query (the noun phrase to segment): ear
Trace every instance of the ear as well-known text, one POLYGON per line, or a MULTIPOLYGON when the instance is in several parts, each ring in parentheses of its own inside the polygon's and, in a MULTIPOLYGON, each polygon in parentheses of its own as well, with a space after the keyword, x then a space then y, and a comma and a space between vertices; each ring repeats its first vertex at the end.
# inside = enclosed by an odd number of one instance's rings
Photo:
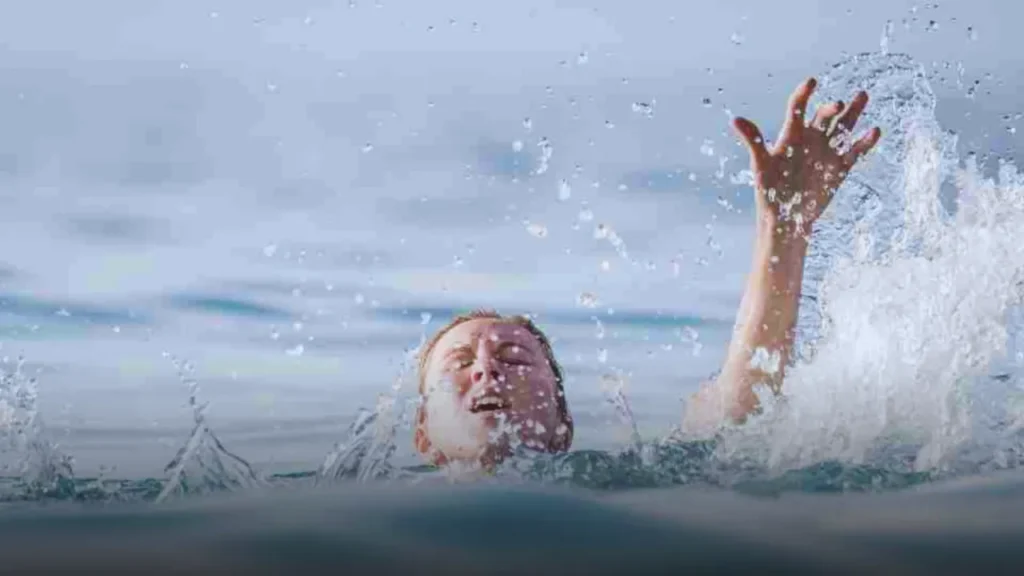
POLYGON ((424 409, 421 405, 417 410, 415 431, 414 436, 414 444, 417 451, 424 456, 428 455, 431 449, 431 444, 426 431, 426 418, 424 409))
POLYGON ((442 466, 447 462, 443 455, 435 451, 430 441, 428 433, 426 429, 426 414, 422 405, 417 409, 416 422, 416 426, 414 436, 414 445, 416 450, 430 463, 437 466, 442 466))

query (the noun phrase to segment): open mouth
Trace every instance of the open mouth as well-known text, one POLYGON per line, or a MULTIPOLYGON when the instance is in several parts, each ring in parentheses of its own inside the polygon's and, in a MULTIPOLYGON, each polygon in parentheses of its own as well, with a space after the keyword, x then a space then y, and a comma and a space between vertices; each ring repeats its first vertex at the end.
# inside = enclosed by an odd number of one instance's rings
POLYGON ((491 412, 504 409, 506 405, 505 401, 501 398, 496 396, 484 396, 474 399, 469 410, 474 413, 487 412, 491 412))

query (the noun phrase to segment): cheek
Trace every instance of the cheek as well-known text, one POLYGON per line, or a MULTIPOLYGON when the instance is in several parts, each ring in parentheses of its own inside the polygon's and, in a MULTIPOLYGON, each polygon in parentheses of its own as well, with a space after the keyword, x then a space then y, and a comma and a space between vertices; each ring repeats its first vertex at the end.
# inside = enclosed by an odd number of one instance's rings
POLYGON ((451 373, 447 372, 439 372, 430 380, 435 383, 427 389, 429 397, 445 398, 452 402, 457 402, 465 397, 468 391, 468 383, 469 379, 467 375, 460 372, 451 373))
POLYGON ((517 411, 536 419, 547 421, 558 414, 557 402, 553 386, 547 378, 528 377, 520 380, 514 388, 515 403, 517 411))
POLYGON ((432 443, 449 457, 471 456, 474 451, 487 437, 487 429, 483 421, 466 410, 457 391, 452 387, 436 389, 425 398, 423 405, 426 421, 426 431, 432 443))

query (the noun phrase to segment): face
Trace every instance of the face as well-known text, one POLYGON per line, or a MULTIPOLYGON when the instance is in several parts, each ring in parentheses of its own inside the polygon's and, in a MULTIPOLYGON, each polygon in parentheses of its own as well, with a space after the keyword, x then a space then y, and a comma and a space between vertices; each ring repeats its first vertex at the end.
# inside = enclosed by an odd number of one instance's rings
POLYGON ((449 330, 435 345, 424 366, 423 399, 416 441, 420 451, 439 462, 474 461, 487 465, 500 461, 517 445, 541 451, 555 450, 565 445, 568 431, 556 397, 559 392, 556 376, 537 337, 523 326, 497 319, 481 318, 466 321, 449 330))

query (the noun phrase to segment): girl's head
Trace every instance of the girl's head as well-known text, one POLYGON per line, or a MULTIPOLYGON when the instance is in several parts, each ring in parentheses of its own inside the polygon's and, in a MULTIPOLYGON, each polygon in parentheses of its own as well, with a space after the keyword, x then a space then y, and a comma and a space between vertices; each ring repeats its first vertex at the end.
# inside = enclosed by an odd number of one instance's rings
POLYGON ((437 333, 422 350, 419 365, 419 388, 422 402, 418 411, 415 438, 416 449, 433 463, 441 465, 454 461, 472 462, 490 466, 508 456, 516 445, 551 453, 567 451, 572 441, 573 425, 564 394, 562 374, 547 337, 528 318, 521 316, 503 316, 493 311, 478 311, 455 319, 437 333))

